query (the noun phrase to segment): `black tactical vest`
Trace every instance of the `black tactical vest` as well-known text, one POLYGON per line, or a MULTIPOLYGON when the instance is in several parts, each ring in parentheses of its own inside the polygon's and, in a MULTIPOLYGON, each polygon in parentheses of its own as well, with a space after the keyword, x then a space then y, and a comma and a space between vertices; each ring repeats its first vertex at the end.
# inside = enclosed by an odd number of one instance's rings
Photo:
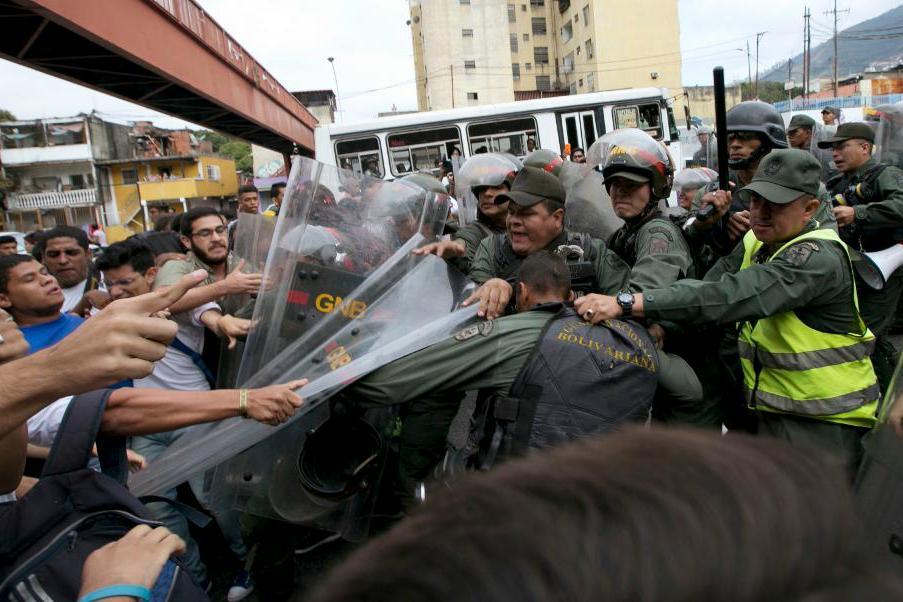
MULTIPOLYGON (((827 185, 831 195, 834 206, 841 204, 852 206, 882 201, 877 182, 881 175, 889 165, 883 164, 876 164, 865 170, 860 174, 849 176, 845 174, 840 174, 830 179, 827 185), (842 204, 839 199, 844 199, 842 204)), ((867 251, 880 251, 897 243, 903 235, 903 228, 873 227, 863 226, 856 222, 839 228, 839 233, 843 241, 855 249, 867 251)))
POLYGON ((624 423, 645 421, 650 411, 658 380, 658 356, 654 344, 645 329, 633 322, 613 320, 597 325, 587 324, 570 306, 552 304, 536 308, 557 313, 546 325, 538 342, 507 395, 494 397, 485 408, 484 418, 487 424, 480 431, 482 439, 477 455, 470 460, 471 468, 486 469, 500 459, 523 455, 529 450, 561 445, 586 436, 611 431, 624 423))

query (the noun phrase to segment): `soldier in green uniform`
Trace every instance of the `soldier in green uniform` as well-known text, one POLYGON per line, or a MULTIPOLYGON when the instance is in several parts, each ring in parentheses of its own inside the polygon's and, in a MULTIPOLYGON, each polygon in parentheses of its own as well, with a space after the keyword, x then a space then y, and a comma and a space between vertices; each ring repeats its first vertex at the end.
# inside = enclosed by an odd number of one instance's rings
POLYGON ((474 256, 481 241, 492 234, 504 232, 508 206, 505 202, 496 203, 497 196, 509 191, 515 176, 522 166, 514 159, 498 153, 475 155, 463 165, 456 178, 456 185, 460 191, 469 189, 476 201, 476 218, 457 230, 450 239, 428 244, 414 251, 418 255, 433 254, 448 260, 465 274, 469 274, 474 256))
POLYGON ((818 148, 819 141, 828 134, 818 125, 814 119, 804 114, 795 114, 787 126, 787 136, 790 147, 811 152, 819 161, 822 166, 821 181, 826 182, 837 173, 836 169, 832 166, 830 153, 818 148))
MULTIPOLYGON (((715 190, 717 183, 699 192, 694 200, 694 209, 713 203, 718 209, 719 220, 715 221, 708 233, 707 240, 713 250, 720 256, 729 254, 749 229, 749 207, 741 197, 732 195, 733 190, 747 185, 752 179, 760 162, 772 150, 789 148, 782 116, 772 105, 758 101, 745 101, 731 108, 726 114, 729 160, 729 179, 732 190, 728 191, 715 190)), ((833 224, 834 220, 826 190, 818 194, 823 203, 815 217, 822 226, 833 224)))
POLYGON ((493 234, 482 241, 475 255, 470 274, 471 278, 482 285, 465 304, 480 301, 480 315, 491 319, 502 315, 514 292, 513 284, 509 280, 513 279, 525 257, 540 250, 557 250, 567 254, 571 270, 572 288, 581 292, 598 291, 613 294, 621 289, 629 273, 629 267, 599 239, 565 230, 565 191, 558 178, 547 172, 533 167, 524 167, 515 179, 510 192, 500 195, 496 200, 508 203, 507 231, 502 234, 493 234))
MULTIPOLYGON (((896 167, 879 163, 872 158, 874 130, 866 123, 853 122, 841 124, 833 137, 819 143, 820 148, 831 148, 834 162, 841 173, 827 183, 837 205, 834 210, 842 239, 855 250, 868 252, 881 251, 903 240, 903 171, 896 167)), ((882 385, 887 385, 895 365, 895 351, 887 336, 896 316, 903 289, 903 272, 898 270, 888 280, 883 289, 877 291, 861 281, 857 283, 862 317, 878 338, 875 356, 875 367, 882 385)))
POLYGON ((689 325, 737 323, 740 328, 738 343, 746 401, 756 412, 760 434, 772 434, 803 445, 819 445, 832 451, 854 469, 860 453, 859 439, 874 424, 879 391, 869 354, 875 339, 859 315, 854 278, 848 250, 835 231, 819 227, 814 218, 820 205, 818 200, 820 165, 808 152, 795 150, 774 151, 763 159, 751 183, 738 193, 750 206, 751 229, 737 248, 714 267, 704 281, 686 279, 667 288, 645 291, 628 299, 589 295, 574 302, 578 313, 591 321, 634 316, 654 321, 669 320, 689 325))
MULTIPOLYGON (((697 380, 679 367, 687 365, 680 359, 657 353, 646 330, 636 323, 617 320, 592 326, 581 319, 564 303, 570 295, 570 275, 565 260, 557 254, 543 251, 531 255, 521 263, 518 279, 517 314, 475 324, 447 340, 386 365, 350 386, 344 393, 364 403, 382 405, 408 402, 401 438, 400 457, 402 480, 409 490, 415 481, 424 479, 445 452, 448 429, 457 412, 461 393, 471 389, 508 398, 505 406, 510 412, 513 397, 521 400, 519 417, 536 416, 528 446, 541 447, 595 432, 610 430, 626 420, 646 420, 656 384, 674 396, 699 397, 702 390, 697 380)), ((496 418, 505 418, 497 411, 496 418)))

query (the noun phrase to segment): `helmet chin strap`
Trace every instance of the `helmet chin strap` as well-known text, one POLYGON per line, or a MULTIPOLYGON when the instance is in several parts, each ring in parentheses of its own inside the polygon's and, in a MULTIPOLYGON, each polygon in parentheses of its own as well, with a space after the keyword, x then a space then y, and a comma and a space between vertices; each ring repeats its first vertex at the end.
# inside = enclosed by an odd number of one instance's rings
POLYGON ((770 151, 770 146, 763 142, 749 157, 737 160, 729 160, 728 163, 729 167, 736 170, 749 168, 756 163, 770 151))

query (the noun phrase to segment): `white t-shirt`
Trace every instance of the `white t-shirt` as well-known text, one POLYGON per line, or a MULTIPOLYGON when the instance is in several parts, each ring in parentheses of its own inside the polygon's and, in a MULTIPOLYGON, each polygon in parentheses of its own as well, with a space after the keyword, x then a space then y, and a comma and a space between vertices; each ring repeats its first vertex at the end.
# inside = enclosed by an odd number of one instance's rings
POLYGON ((62 289, 64 297, 64 303, 61 312, 66 313, 70 312, 78 303, 83 297, 87 283, 87 279, 86 279, 71 287, 62 289))
POLYGON ((58 431, 63 418, 73 396, 67 396, 57 400, 46 406, 27 420, 28 436, 28 443, 38 446, 51 447, 58 431))
MULTIPOLYGON (((155 363, 153 373, 147 377, 134 380, 135 388, 154 388, 189 391, 210 390, 209 385, 203 373, 189 356, 169 345, 163 358, 155 363)), ((191 349, 200 354, 203 350, 205 326, 200 321, 200 316, 205 312, 212 309, 220 310, 216 303, 209 302, 191 311, 175 315, 174 320, 178 325, 177 338, 191 349)))

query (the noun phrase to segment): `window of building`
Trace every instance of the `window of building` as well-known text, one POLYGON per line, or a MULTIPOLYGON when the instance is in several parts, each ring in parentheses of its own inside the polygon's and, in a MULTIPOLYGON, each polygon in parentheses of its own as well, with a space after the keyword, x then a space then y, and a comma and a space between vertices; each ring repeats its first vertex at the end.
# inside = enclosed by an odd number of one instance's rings
POLYGON ((545 0, 530 0, 530 3, 531 7, 543 7, 545 3, 545 0))
POLYGON ((469 143, 472 154, 481 148, 485 148, 487 152, 498 152, 509 153, 519 157, 524 157, 528 153, 526 142, 528 137, 536 140, 536 123, 534 118, 530 117, 521 118, 469 125, 467 129, 469 143))
POLYGON ((512 33, 510 36, 510 49, 512 53, 518 52, 518 38, 516 33, 512 33))
POLYGON ((569 21, 561 27, 561 39, 562 43, 567 43, 572 39, 573 35, 573 24, 569 21))
POLYGON ((537 65, 542 64, 549 64, 549 55, 547 47, 534 47, 534 61, 537 65))
POLYGON ((551 83, 550 76, 536 76, 536 86, 537 90, 546 91, 551 90, 551 83))
POLYGON ((572 52, 562 58, 562 72, 565 74, 571 73, 574 69, 574 53, 572 52))
POLYGON ((577 88, 576 81, 575 83, 571 83, 569 86, 569 94, 573 95, 577 93, 577 88))
POLYGON ((547 33, 546 19, 543 17, 532 17, 532 31, 533 35, 546 35, 547 33))
POLYGON ((579 13, 575 13, 574 16, 574 22, 576 25, 579 21, 579 13))
POLYGON ((85 180, 85 176, 81 174, 74 174, 69 176, 70 183, 73 189, 84 189, 86 186, 85 180))
POLYGON ((465 69, 475 69, 476 65, 475 60, 466 60, 465 59, 464 64, 465 69))
POLYGON ((589 5, 586 5, 582 10, 583 14, 583 19, 585 25, 589 22, 589 5))
POLYGON ((340 141, 335 143, 336 155, 339 166, 359 176, 368 171, 372 174, 381 176, 385 173, 382 164, 379 139, 375 136, 366 138, 340 141))
POLYGON ((462 37, 465 38, 471 38, 475 35, 473 29, 462 29, 462 37))
POLYGON ((478 100, 478 93, 476 92, 468 92, 467 95, 467 99, 475 101, 478 100))
POLYGON ((464 5, 470 5, 470 0, 459 0, 459 4, 464 5))
POLYGON ((509 23, 516 22, 516 5, 512 4, 507 4, 508 19, 509 23))
POLYGON ((587 74, 587 85, 588 89, 590 92, 594 92, 595 88, 594 73, 591 72, 587 74))
POLYGON ((519 80, 520 78, 520 64, 518 63, 513 63, 512 66, 512 71, 513 79, 515 80, 519 80))
POLYGON ((584 46, 585 46, 587 59, 592 59, 594 55, 594 51, 592 39, 588 39, 590 40, 586 40, 584 46))
POLYGON ((524 42, 528 42, 530 39, 530 34, 526 33, 524 33, 522 37, 524 42))
POLYGON ((570 0, 558 0, 559 7, 559 14, 563 14, 567 11, 570 6, 570 0))
POLYGON ((615 128, 638 128, 642 129, 656 139, 662 139, 661 107, 655 103, 650 104, 617 106, 613 110, 613 115, 615 128))
POLYGON ((136 168, 129 169, 122 169, 121 174, 123 184, 134 184, 138 182, 138 174, 136 168))
POLYGON ((522 12, 526 12, 527 10, 527 6, 526 4, 522 4, 521 6, 522 12))
POLYGON ((220 167, 217 165, 206 165, 206 178, 209 180, 213 180, 217 181, 220 180, 220 167))
POLYGON ((581 47, 578 45, 577 47, 576 45, 575 51, 576 55, 580 55, 581 51, 581 47))
POLYGON ((525 70, 527 71, 531 71, 532 69, 532 65, 530 62, 526 62, 528 63, 525 63, 525 70))
MULTIPOLYGON (((451 152, 455 146, 460 146, 460 134, 456 127, 433 129, 388 135, 387 142, 389 148, 391 172, 396 176, 419 171, 427 171, 434 174, 438 174, 437 161, 451 156, 451 152)), ((477 92, 467 92, 467 100, 477 100, 477 92)))
POLYGON ((581 77, 578 81, 578 87, 583 87, 584 85, 584 81, 581 77))

